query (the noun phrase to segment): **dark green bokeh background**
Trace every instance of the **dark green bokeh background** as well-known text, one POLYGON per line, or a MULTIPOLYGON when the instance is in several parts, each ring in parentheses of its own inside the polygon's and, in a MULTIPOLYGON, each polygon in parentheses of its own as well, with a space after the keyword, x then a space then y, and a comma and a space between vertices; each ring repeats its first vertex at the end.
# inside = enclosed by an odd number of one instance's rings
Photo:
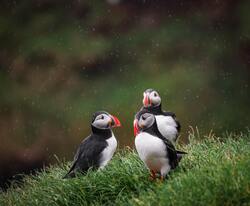
POLYGON ((185 141, 189 125, 198 126, 201 133, 208 133, 211 129, 218 134, 228 131, 244 131, 250 122, 249 92, 250 70, 250 1, 190 1, 180 0, 134 1, 130 0, 86 1, 42 0, 12 1, 1 1, 0 12, 0 139, 0 173, 3 178, 16 173, 25 172, 51 162, 55 162, 54 153, 60 158, 71 159, 76 148, 82 139, 90 133, 89 121, 93 112, 97 110, 105 110, 119 117, 124 127, 114 130, 120 146, 133 145, 133 132, 132 125, 134 114, 141 106, 143 90, 154 87, 162 95, 163 109, 175 112, 182 125, 181 140, 185 141))

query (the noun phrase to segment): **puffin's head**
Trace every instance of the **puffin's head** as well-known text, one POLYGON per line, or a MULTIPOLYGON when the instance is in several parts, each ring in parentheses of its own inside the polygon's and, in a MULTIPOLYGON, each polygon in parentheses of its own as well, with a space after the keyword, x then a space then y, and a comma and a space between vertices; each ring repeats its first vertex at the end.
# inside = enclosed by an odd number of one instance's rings
POLYGON ((147 129, 153 126, 154 122, 155 122, 155 118, 153 114, 146 112, 142 114, 141 114, 138 121, 138 126, 139 130, 143 130, 142 131, 147 129))
POLYGON ((144 131, 153 126, 156 120, 154 115, 150 113, 145 110, 141 110, 143 111, 140 111, 138 115, 137 114, 137 118, 134 121, 134 134, 135 138, 141 131, 144 131))
POLYGON ((121 124, 118 118, 112 115, 107 112, 103 111, 98 111, 93 114, 92 122, 91 125, 96 128, 101 129, 111 129, 113 127, 120 127, 121 125, 121 124))
POLYGON ((144 107, 157 106, 159 106, 161 103, 161 98, 159 94, 156 90, 152 89, 149 89, 145 90, 143 94, 144 98, 143 99, 143 103, 144 107))

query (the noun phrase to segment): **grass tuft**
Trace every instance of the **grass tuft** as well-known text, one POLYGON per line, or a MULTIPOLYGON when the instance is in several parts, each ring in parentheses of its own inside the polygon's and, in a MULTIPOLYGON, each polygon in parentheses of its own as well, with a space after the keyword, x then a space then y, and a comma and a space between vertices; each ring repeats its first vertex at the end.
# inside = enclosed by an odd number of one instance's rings
POLYGON ((123 150, 117 153, 113 159, 105 169, 101 171, 90 171, 84 176, 80 176, 73 179, 62 179, 69 167, 69 163, 58 163, 58 165, 49 167, 35 176, 26 176, 22 186, 13 185, 9 190, 0 194, 0 205, 91 205, 200 205, 250 205, 250 133, 238 135, 228 134, 221 139, 210 134, 205 138, 196 138, 195 134, 190 135, 190 144, 181 147, 189 153, 183 159, 180 165, 169 177, 164 183, 150 181, 148 171, 138 157, 135 151, 130 149, 123 150))

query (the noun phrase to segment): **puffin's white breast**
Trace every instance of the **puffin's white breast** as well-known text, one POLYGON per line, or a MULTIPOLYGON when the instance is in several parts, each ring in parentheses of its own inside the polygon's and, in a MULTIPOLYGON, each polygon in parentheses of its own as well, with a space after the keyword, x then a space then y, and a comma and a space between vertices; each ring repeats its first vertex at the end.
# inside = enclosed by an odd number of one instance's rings
POLYGON ((165 165, 169 166, 168 165, 168 161, 166 149, 166 146, 162 140, 156 137, 145 132, 142 132, 137 135, 135 139, 135 143, 136 149, 139 155, 139 156, 146 165, 150 170, 154 170, 160 172, 165 165))
POLYGON ((164 137, 172 142, 175 142, 178 134, 177 128, 177 125, 173 117, 169 116, 157 115, 155 116, 158 128, 160 132, 164 137))
POLYGON ((101 169, 105 167, 106 165, 111 159, 112 158, 115 151, 117 147, 117 141, 113 133, 112 132, 112 136, 108 139, 106 141, 108 145, 107 146, 102 152, 101 155, 100 163, 100 167, 101 169))

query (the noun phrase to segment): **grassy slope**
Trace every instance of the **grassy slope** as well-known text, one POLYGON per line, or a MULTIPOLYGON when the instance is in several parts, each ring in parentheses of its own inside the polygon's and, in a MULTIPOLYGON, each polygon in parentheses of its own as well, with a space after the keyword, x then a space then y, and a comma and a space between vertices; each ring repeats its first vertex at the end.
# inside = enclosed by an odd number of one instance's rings
POLYGON ((69 165, 61 163, 60 165, 50 167, 36 176, 26 178, 24 186, 9 189, 8 192, 0 194, 0 205, 106 205, 212 205, 250 205, 250 133, 239 136, 229 136, 219 139, 210 136, 203 140, 198 140, 193 136, 190 141, 190 144, 182 148, 190 153, 182 161, 179 168, 169 176, 171 177, 163 183, 159 182, 151 182, 148 178, 148 173, 141 161, 138 158, 135 152, 130 150, 119 152, 105 170, 100 172, 89 171, 87 175, 78 178, 66 180, 61 179, 69 165))

